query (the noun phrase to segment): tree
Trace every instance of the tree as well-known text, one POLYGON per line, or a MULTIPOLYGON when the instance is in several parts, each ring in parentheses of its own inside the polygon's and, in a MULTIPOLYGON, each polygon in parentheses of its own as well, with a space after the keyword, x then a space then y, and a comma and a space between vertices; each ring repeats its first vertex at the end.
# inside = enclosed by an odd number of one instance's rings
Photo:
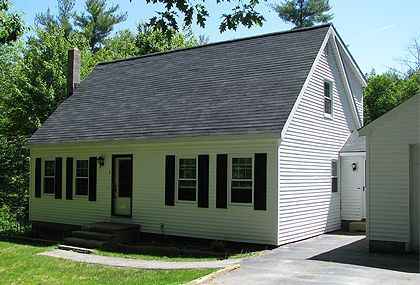
POLYGON ((24 25, 22 19, 18 13, 13 13, 9 11, 12 6, 11 2, 8 0, 0 0, 0 44, 6 44, 13 41, 17 40, 24 30, 24 25))
POLYGON ((411 42, 407 48, 407 54, 405 58, 400 60, 398 60, 402 63, 406 70, 406 74, 409 76, 414 74, 420 72, 420 36, 419 36, 412 38, 411 42))
MULTIPOLYGON (((145 0, 145 3, 160 4, 164 7, 162 11, 156 11, 157 16, 152 17, 148 24, 156 29, 161 31, 169 37, 172 32, 181 30, 176 19, 179 17, 182 19, 183 27, 191 27, 194 21, 198 25, 203 28, 205 27, 207 19, 210 15, 205 5, 205 0, 193 0, 189 1, 183 0, 145 0)), ((256 9, 257 6, 260 2, 260 0, 251 0, 245 1, 241 0, 237 0, 230 12, 231 13, 223 13, 220 18, 222 19, 219 25, 219 31, 223 32, 227 30, 236 30, 239 25, 242 25, 249 28, 253 26, 262 26, 265 19, 256 9)), ((235 1, 227 0, 218 0, 215 2, 219 5, 225 4, 230 5, 235 1)))
POLYGON ((317 23, 325 23, 331 21, 333 18, 333 14, 329 14, 326 12, 330 11, 331 7, 328 0, 287 0, 281 4, 272 5, 272 8, 277 12, 279 17, 285 22, 289 22, 294 24, 296 28, 310 27, 317 23))
POLYGON ((187 30, 185 34, 174 31, 171 31, 170 35, 166 36, 162 30, 150 28, 147 24, 142 23, 138 25, 138 33, 136 37, 136 45, 138 49, 140 55, 166 51, 174 49, 189 47, 204 44, 203 39, 198 38, 194 36, 191 30, 187 30))
POLYGON ((395 72, 389 72, 379 75, 373 74, 368 77, 368 83, 364 90, 364 124, 367 124, 384 114, 399 104, 420 92, 420 73, 416 73, 406 78, 401 77, 395 72))
POLYGON ((75 24, 81 29, 81 33, 88 39, 91 50, 96 51, 100 48, 98 47, 103 44, 113 29, 115 25, 122 22, 126 20, 127 16, 127 13, 120 14, 116 12, 119 10, 119 5, 114 5, 108 8, 106 4, 105 0, 86 0, 85 7, 87 14, 83 13, 79 15, 75 15, 75 24))
POLYGON ((38 13, 35 18, 35 23, 45 27, 48 25, 58 25, 63 28, 65 37, 67 38, 69 36, 73 29, 71 22, 73 14, 74 4, 75 6, 75 0, 57 0, 58 8, 58 15, 51 14, 49 7, 48 7, 46 12, 42 13, 38 13))
MULTIPOLYGON (((34 29, 34 35, 29 36, 22 51, 22 64, 19 70, 19 76, 16 83, 17 88, 11 91, 9 96, 4 99, 3 103, 4 107, 3 120, 3 134, 12 136, 17 134, 21 134, 27 137, 31 136, 46 119, 58 106, 66 97, 67 55, 68 49, 77 46, 82 51, 83 59, 88 61, 91 56, 87 41, 80 35, 73 33, 67 38, 64 37, 64 29, 58 26, 48 25, 45 29, 41 28, 34 29)), ((83 65, 82 70, 82 77, 86 76, 89 71, 83 65)))

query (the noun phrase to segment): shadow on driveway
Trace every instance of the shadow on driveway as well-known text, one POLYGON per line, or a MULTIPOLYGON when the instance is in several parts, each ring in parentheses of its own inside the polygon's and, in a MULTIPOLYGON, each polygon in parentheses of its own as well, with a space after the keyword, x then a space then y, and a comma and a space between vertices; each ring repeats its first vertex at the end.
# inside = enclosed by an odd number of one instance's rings
POLYGON ((309 258, 309 260, 314 260, 356 265, 375 268, 384 269, 409 273, 419 273, 420 269, 419 258, 419 254, 404 253, 398 254, 368 253, 368 242, 366 238, 362 239, 309 258))

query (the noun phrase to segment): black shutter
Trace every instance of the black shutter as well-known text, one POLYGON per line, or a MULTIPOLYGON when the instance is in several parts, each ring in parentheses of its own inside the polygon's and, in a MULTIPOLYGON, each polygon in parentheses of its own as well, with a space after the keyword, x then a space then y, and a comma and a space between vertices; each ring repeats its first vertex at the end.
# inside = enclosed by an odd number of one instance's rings
POLYGON ((62 199, 62 159, 61 157, 57 157, 56 159, 55 157, 55 199, 62 199))
POLYGON ((42 163, 41 158, 36 158, 35 163, 35 197, 40 198, 41 196, 41 179, 42 179, 41 175, 41 171, 42 163))
POLYGON ((216 176, 216 207, 219 208, 227 208, 227 161, 227 154, 219 154, 217 155, 216 176))
POLYGON ((198 207, 208 208, 209 206, 209 155, 199 155, 198 158, 198 207))
POLYGON ((88 196, 88 200, 91 201, 96 201, 97 183, 97 158, 95 157, 90 157, 89 160, 89 184, 88 189, 89 191, 88 196))
POLYGON ((256 154, 255 153, 254 175, 254 210, 266 210, 267 184, 267 153, 260 153, 256 154))
POLYGON ((73 158, 69 157, 66 160, 66 199, 68 200, 72 200, 73 194, 73 158))
POLYGON ((165 205, 172 206, 176 205, 175 204, 175 156, 173 155, 167 155, 166 157, 165 170, 165 205))

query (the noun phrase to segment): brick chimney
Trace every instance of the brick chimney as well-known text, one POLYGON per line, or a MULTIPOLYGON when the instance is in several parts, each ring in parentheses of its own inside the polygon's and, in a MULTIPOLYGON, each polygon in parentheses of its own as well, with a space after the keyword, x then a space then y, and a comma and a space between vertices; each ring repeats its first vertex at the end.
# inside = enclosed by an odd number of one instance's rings
POLYGON ((68 61, 67 82, 67 95, 70 96, 72 95, 78 84, 80 84, 80 77, 81 59, 81 55, 80 50, 76 48, 73 48, 68 50, 68 61))

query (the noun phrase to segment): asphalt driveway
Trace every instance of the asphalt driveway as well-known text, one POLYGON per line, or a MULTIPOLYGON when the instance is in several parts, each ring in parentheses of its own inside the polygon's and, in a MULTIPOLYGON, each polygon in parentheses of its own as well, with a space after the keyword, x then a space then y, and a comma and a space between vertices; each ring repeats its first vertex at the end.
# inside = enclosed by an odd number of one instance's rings
POLYGON ((220 276, 212 281, 211 284, 227 284, 231 285, 238 284, 242 285, 249 284, 369 284, 415 284, 420 285, 419 256, 412 254, 376 254, 368 253, 366 240, 364 235, 351 235, 347 233, 334 233, 320 236, 299 242, 283 246, 273 250, 264 256, 252 259, 247 259, 241 262, 241 268, 225 275, 220 276))

